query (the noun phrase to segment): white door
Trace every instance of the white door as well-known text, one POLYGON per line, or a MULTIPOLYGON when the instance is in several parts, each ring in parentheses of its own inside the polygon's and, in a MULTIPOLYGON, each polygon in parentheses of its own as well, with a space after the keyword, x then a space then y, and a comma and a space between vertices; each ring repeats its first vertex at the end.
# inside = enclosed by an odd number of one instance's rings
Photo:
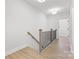
POLYGON ((70 28, 69 19, 61 19, 63 20, 59 20, 59 37, 60 45, 63 49, 64 52, 70 52, 71 48, 70 49, 70 44, 69 33, 70 35, 69 28, 70 30, 69 26, 70 28))
POLYGON ((59 38, 62 37, 68 37, 69 33, 69 29, 68 31, 69 27, 68 19, 61 19, 63 20, 59 20, 59 38))

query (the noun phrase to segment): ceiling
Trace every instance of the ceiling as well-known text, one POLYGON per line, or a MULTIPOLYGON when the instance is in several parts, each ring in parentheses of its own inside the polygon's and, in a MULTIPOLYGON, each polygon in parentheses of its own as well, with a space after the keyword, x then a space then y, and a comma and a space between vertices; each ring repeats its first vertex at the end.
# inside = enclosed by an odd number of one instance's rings
POLYGON ((67 12, 68 11, 69 13, 69 10, 72 6, 72 0, 47 0, 43 3, 39 3, 38 0, 24 0, 33 6, 41 10, 46 13, 47 13, 48 10, 52 8, 60 8, 65 11, 67 12))

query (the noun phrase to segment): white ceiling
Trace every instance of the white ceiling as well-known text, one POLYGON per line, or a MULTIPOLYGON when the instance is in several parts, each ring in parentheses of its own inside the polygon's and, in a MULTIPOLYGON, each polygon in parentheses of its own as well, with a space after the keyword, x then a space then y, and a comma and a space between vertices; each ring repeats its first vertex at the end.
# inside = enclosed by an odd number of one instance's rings
POLYGON ((62 8, 62 10, 65 10, 67 12, 72 7, 72 0, 46 0, 44 3, 39 3, 37 0, 26 0, 26 2, 27 2, 33 6, 35 6, 37 8, 43 11, 43 12, 47 12, 49 9, 51 9, 51 8, 62 8), (67 11, 66 10, 67 10, 67 11))

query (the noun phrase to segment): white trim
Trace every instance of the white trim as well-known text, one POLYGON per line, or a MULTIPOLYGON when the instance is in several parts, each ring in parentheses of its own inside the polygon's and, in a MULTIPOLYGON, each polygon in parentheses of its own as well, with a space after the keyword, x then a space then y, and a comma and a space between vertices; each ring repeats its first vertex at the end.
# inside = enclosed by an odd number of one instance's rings
POLYGON ((18 47, 17 47, 11 50, 6 52, 5 55, 6 56, 10 55, 11 54, 24 48, 28 46, 27 45, 23 45, 18 47))

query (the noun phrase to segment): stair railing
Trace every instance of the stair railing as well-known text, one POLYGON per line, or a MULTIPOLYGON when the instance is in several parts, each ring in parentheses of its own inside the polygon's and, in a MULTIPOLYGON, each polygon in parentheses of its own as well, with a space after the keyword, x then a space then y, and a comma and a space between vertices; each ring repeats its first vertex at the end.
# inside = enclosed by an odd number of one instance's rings
MULTIPOLYGON (((29 32, 26 33, 31 36, 39 45, 39 52, 43 51, 41 50, 44 49, 44 45, 43 47, 42 42, 41 35, 42 37, 41 33, 42 35, 42 29, 39 29, 39 41, 29 32)), ((56 39, 56 30, 54 30, 55 34, 55 37, 51 37, 53 36, 53 30, 51 28, 50 35, 50 43, 54 40, 52 39, 56 39)))
POLYGON ((29 36, 30 35, 40 46, 40 42, 29 32, 27 32, 29 36))

